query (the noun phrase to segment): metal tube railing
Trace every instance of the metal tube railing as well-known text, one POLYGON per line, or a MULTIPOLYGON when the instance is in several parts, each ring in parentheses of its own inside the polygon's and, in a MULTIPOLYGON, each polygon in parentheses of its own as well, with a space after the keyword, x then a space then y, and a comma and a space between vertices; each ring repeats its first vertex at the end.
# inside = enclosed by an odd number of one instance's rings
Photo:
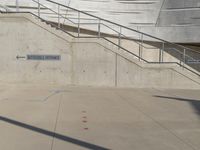
POLYGON ((104 21, 114 25, 119 26, 122 28, 124 28, 137 33, 140 33, 148 37, 155 39, 159 41, 163 41, 162 42, 171 44, 175 46, 177 46, 181 48, 189 49, 191 48, 184 47, 184 46, 173 43, 170 42, 159 38, 153 36, 139 31, 137 30, 132 29, 128 27, 121 25, 105 19, 101 18, 85 12, 83 11, 81 11, 77 9, 67 6, 64 5, 53 1, 51 0, 44 0, 55 4, 58 4, 62 6, 63 7, 65 7, 75 11, 77 11, 86 15, 93 17, 102 21, 104 21))
POLYGON ((183 56, 183 69, 186 62, 186 49, 184 49, 183 56))
POLYGON ((58 28, 60 28, 60 5, 58 5, 58 28))
POLYGON ((101 20, 99 18, 98 23, 98 36, 100 39, 101 35, 101 20))
MULTIPOLYGON (((80 37, 80 13, 82 13, 88 16, 95 18, 99 20, 98 25, 98 37, 102 36, 101 35, 100 27, 101 25, 101 21, 105 21, 106 22, 120 27, 120 29, 123 28, 127 29, 134 32, 142 34, 142 38, 144 34, 146 36, 152 38, 153 38, 153 39, 161 41, 163 43, 163 47, 161 48, 161 52, 160 52, 161 54, 159 60, 159 62, 163 62, 164 48, 164 43, 167 43, 175 46, 178 47, 184 48, 185 49, 183 50, 188 49, 190 49, 183 46, 172 43, 161 39, 147 34, 133 29, 129 28, 113 22, 101 18, 87 13, 68 6, 63 5, 56 2, 49 0, 45 0, 47 1, 58 5, 72 10, 77 11, 79 15, 78 20, 78 37, 80 37)), ((180 51, 175 48, 173 48, 180 52, 181 53, 180 51)), ((123 35, 121 32, 120 34, 120 38, 122 34, 123 35)), ((113 29, 108 26, 106 27, 108 27, 113 30, 113 29)), ((184 62, 185 63, 186 63, 185 59, 184 62)), ((186 54, 183 55, 186 56, 186 54)), ((139 42, 138 44, 140 44, 139 42)), ((189 57, 191 57, 190 55, 189 57)))
POLYGON ((80 37, 80 12, 78 12, 78 37, 80 37))
MULTIPOLYGON (((171 44, 175 46, 179 46, 178 47, 194 51, 195 50, 185 47, 184 46, 169 42, 159 38, 153 36, 139 31, 137 30, 132 29, 122 25, 112 22, 108 20, 104 19, 101 18, 90 14, 83 11, 81 11, 77 9, 67 6, 64 5, 51 0, 46 0, 44 1, 50 2, 57 5, 70 9, 74 11, 78 11, 76 12, 82 13, 91 17, 98 19, 100 21, 104 21, 114 25, 119 26, 122 28, 124 28, 137 33, 140 33, 148 37, 152 38, 156 40, 162 41, 162 42, 171 44)), ((43 7, 45 7, 55 13, 56 13, 56 12, 49 8, 43 5, 43 7)), ((39 0, 38 1, 38 2, 34 0, 31 1, 38 3, 39 3, 39 0)), ((18 4, 18 0, 16 0, 16 4, 18 4)), ((66 18, 61 15, 58 16, 60 16, 66 19, 66 18)), ((76 23, 70 20, 71 22, 75 24, 76 23)), ((39 4, 39 6, 41 5, 43 4, 39 4)))
POLYGON ((38 0, 38 15, 40 18, 40 0, 38 0))
POLYGON ((16 12, 19 12, 19 2, 20 1, 16 0, 16 12))
POLYGON ((119 48, 118 46, 119 50, 121 46, 121 36, 122 28, 120 26, 118 36, 118 42, 119 48))
MULTIPOLYGON (((66 8, 79 12, 92 17, 102 21, 104 21, 114 25, 119 26, 126 29, 139 33, 140 33, 146 36, 150 37, 159 41, 161 41, 165 43, 173 44, 175 46, 179 46, 177 47, 183 48, 194 51, 193 49, 185 47, 184 46, 169 42, 170 41, 166 41, 164 40, 153 36, 139 31, 137 30, 132 29, 122 25, 118 24, 102 18, 98 17, 83 11, 81 11, 77 9, 73 8, 69 6, 64 5, 51 0, 44 0, 52 3, 53 3, 66 8)), ((37 1, 33 0, 31 0, 35 2, 37 1)), ((15 0, 17 1, 19 0, 15 0)))
MULTIPOLYGON (((168 49, 172 49, 176 51, 182 55, 182 60, 183 58, 182 62, 180 57, 180 63, 174 62, 185 68, 186 60, 186 58, 190 58, 190 59, 194 60, 194 58, 186 54, 187 49, 188 50, 193 50, 189 48, 184 47, 184 46, 169 42, 164 40, 145 33, 127 27, 110 21, 90 14, 83 11, 78 10, 74 8, 60 4, 51 0, 43 0, 49 2, 58 6, 58 8, 57 12, 48 7, 43 4, 41 4, 40 0, 31 0, 34 2, 38 4, 38 12, 37 14, 40 19, 41 17, 41 7, 43 7, 47 9, 56 14, 58 18, 57 23, 57 27, 60 28, 61 23, 60 22, 61 18, 65 20, 65 19, 76 25, 77 25, 77 31, 78 35, 77 36, 78 38, 82 38, 84 36, 80 36, 81 30, 80 24, 88 24, 92 25, 93 24, 97 24, 98 26, 97 32, 98 36, 96 37, 101 38, 102 38, 117 46, 118 46, 118 48, 126 51, 137 57, 141 60, 148 63, 175 63, 173 62, 164 62, 164 51, 168 49), (144 36, 158 42, 162 43, 162 45, 160 48, 159 61, 157 62, 150 62, 142 58, 142 50, 143 46, 145 49, 144 41, 146 42, 144 38, 144 36), (121 42, 122 38, 126 38, 131 40, 139 44, 139 56, 129 51, 123 47, 121 46, 121 42), (112 41, 105 38, 101 36, 101 26, 107 27, 116 33, 117 33, 118 37, 118 44, 117 44, 112 41), (67 10, 74 11, 78 13, 77 22, 75 22, 65 16, 62 15, 60 6, 61 7, 67 8, 67 10), (122 33, 122 29, 130 31, 141 35, 139 40, 127 36, 122 33), (96 23, 91 23, 81 22, 81 14, 94 18, 92 19, 87 19, 90 20, 98 20, 98 22, 96 23), (111 24, 111 25, 119 28, 120 30, 118 31, 111 27, 105 24, 106 23, 111 24), (171 48, 167 48, 166 44, 167 45, 169 45, 174 46, 171 48), (180 51, 183 50, 183 52, 180 51)), ((70 33, 61 29, 61 30, 70 35, 74 37, 77 37, 75 36, 74 36, 70 33)), ((16 8, 20 6, 18 6, 18 0, 16 0, 16 8)), ((17 13, 20 10, 16 9, 17 13)), ((54 23, 53 26, 56 26, 54 23)))
POLYGON ((141 58, 142 57, 143 43, 143 34, 140 34, 140 41, 141 43, 139 45, 139 52, 138 50, 139 57, 139 61, 141 61, 140 57, 141 58))
POLYGON ((170 41, 166 41, 164 40, 153 36, 139 31, 137 30, 132 29, 122 25, 115 23, 105 19, 101 18, 85 12, 83 11, 81 11, 77 9, 73 8, 69 6, 66 6, 62 4, 55 2, 51 0, 44 0, 55 4, 61 5, 59 6, 65 7, 72 10, 76 11, 80 13, 82 13, 89 16, 97 19, 101 21, 99 22, 104 21, 109 23, 120 27, 123 28, 130 30, 134 32, 140 33, 146 36, 165 43, 171 44, 177 47, 178 45, 178 47, 194 51, 193 49, 185 47, 184 46, 169 42, 170 41))

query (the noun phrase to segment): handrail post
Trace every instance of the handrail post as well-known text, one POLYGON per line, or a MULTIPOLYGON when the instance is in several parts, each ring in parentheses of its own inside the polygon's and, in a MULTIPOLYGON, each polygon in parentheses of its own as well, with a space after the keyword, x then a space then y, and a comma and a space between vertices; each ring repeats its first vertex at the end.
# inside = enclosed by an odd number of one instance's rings
POLYGON ((122 29, 120 25, 120 29, 118 30, 120 30, 118 34, 118 49, 120 49, 121 45, 121 35, 122 29))
POLYGON ((165 43, 163 42, 162 46, 161 57, 161 62, 163 62, 164 52, 165 47, 165 43))
POLYGON ((139 61, 141 61, 142 54, 143 42, 143 34, 141 34, 139 48, 139 61))
POLYGON ((184 47, 183 58, 183 70, 186 62, 186 49, 184 47))
POLYGON ((16 12, 19 12, 19 2, 20 1, 16 0, 16 12))
POLYGON ((60 5, 58 3, 58 28, 60 28, 60 5))
POLYGON ((164 46, 164 42, 162 42, 162 48, 160 48, 159 55, 159 63, 163 62, 163 56, 164 46))
POLYGON ((98 38, 102 37, 101 36, 101 27, 100 29, 101 25, 100 27, 101 23, 101 20, 99 18, 98 23, 98 38))
POLYGON ((38 0, 38 15, 40 18, 40 0, 38 0))
POLYGON ((78 37, 80 37, 80 11, 78 11, 78 37))
POLYGON ((182 54, 180 52, 180 60, 179 64, 180 62, 180 68, 182 64, 182 54))

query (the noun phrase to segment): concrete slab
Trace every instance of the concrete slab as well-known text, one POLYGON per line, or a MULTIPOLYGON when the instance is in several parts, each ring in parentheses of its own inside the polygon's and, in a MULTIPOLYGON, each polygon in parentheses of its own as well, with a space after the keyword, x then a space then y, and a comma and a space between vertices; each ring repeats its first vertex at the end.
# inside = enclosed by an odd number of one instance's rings
POLYGON ((84 149, 107 150, 105 149, 130 150, 136 149, 141 150, 196 150, 200 149, 200 94, 199 90, 181 90, 147 89, 128 89, 81 87, 45 85, 7 85, 0 85, 0 149, 7 150, 33 150, 37 149, 50 150, 64 150, 68 149, 73 150, 84 149))

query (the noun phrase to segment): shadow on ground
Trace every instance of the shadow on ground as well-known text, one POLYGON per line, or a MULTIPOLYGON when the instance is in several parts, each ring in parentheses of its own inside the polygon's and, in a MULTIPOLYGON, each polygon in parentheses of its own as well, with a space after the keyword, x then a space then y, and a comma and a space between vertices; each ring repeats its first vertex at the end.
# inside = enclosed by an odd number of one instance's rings
POLYGON ((50 131, 43 129, 30 125, 24 123, 11 119, 1 116, 0 117, 0 121, 4 121, 4 122, 12 124, 29 130, 52 137, 56 138, 57 139, 71 143, 88 149, 97 150, 108 150, 110 149, 106 148, 93 144, 83 141, 76 139, 60 134, 50 131))
POLYGON ((153 97, 165 99, 171 100, 182 101, 190 103, 195 110, 195 111, 199 116, 200 114, 200 100, 190 99, 183 98, 177 97, 170 97, 166 96, 154 95, 153 97))

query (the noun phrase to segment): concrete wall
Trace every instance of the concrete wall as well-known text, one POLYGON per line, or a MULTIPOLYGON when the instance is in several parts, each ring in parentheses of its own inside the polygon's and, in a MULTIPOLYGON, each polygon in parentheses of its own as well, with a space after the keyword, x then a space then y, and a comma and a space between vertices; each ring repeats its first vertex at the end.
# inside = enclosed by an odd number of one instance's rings
POLYGON ((71 83, 71 79, 70 76, 71 72, 70 68, 72 56, 71 55, 70 45, 67 41, 57 37, 55 34, 50 32, 46 30, 36 22, 32 22, 32 21, 18 15, 18 16, 9 15, 5 17, 5 16, 1 15, 0 20, 0 43, 1 47, 0 48, 1 52, 0 57, 0 65, 1 69, 0 78, 0 82, 6 81, 11 82, 32 82, 43 83, 47 82, 56 83, 71 83), (23 59, 16 59, 17 56, 25 56, 28 54, 57 54, 61 55, 63 61, 34 61, 23 59), (65 66, 68 65, 68 67, 65 66))
POLYGON ((124 57, 119 56, 118 59, 118 70, 117 68, 118 74, 117 80, 118 82, 118 86, 123 87, 131 87, 150 88, 154 87, 159 88, 195 88, 199 86, 198 84, 176 71, 169 68, 164 68, 161 66, 157 68, 151 67, 153 68, 147 68, 139 66, 135 64, 129 60, 122 58, 124 57))
POLYGON ((19 83, 30 83, 45 84, 50 83, 66 85, 106 86, 111 87, 117 86, 120 87, 139 87, 143 88, 148 87, 177 88, 200 88, 200 79, 192 74, 187 72, 186 70, 177 70, 178 66, 162 65, 150 65, 140 62, 130 55, 121 50, 106 41, 99 39, 72 39, 61 32, 52 28, 28 15, 14 14, 8 15, 0 15, 0 42, 1 46, 0 65, 1 70, 0 75, 0 82, 19 83), (50 54, 61 55, 61 60, 57 61, 43 61, 29 60, 22 58, 17 60, 16 56, 25 56, 28 54, 50 54))
POLYGON ((118 50, 117 48, 109 47, 106 48, 102 46, 107 44, 104 42, 97 43, 94 41, 89 41, 86 39, 84 40, 76 40, 73 44, 73 50, 76 54, 77 50, 79 55, 75 54, 73 58, 76 58, 74 67, 79 69, 74 69, 75 79, 75 85, 90 85, 94 86, 98 85, 103 86, 133 87, 138 88, 150 88, 154 87, 161 88, 200 88, 199 76, 197 78, 190 74, 185 74, 186 70, 181 71, 176 69, 178 66, 156 64, 150 65, 140 62, 133 57, 133 56, 126 53, 122 50, 118 50))

